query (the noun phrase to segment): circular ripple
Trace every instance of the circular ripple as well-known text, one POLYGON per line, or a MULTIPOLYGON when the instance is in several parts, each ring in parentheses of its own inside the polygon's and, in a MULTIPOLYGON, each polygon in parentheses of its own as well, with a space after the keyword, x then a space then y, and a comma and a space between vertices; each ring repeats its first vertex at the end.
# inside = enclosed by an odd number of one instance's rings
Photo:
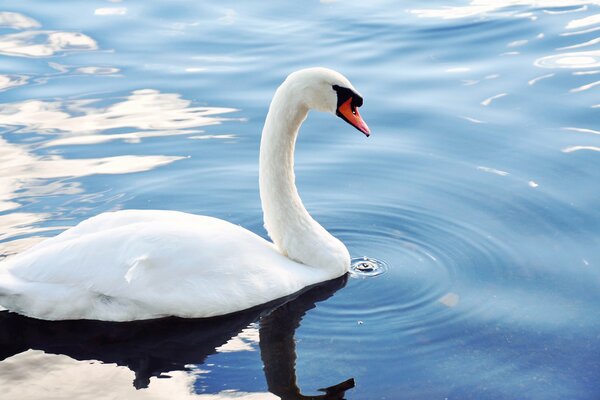
POLYGON ((552 55, 540 58, 535 61, 535 65, 544 68, 569 68, 573 69, 578 68, 594 68, 600 66, 600 51, 583 51, 581 52, 565 53, 552 55))
POLYGON ((350 275, 353 277, 371 277, 380 275, 384 273, 387 269, 387 264, 383 261, 372 258, 364 257, 354 258, 351 260, 350 275))
POLYGON ((351 323, 372 324, 371 329, 381 329, 382 336, 395 329, 421 331, 445 326, 453 320, 462 319, 483 312, 494 288, 509 279, 505 266, 515 261, 518 257, 508 246, 497 239, 489 232, 467 221, 455 221, 430 211, 386 205, 370 207, 369 211, 353 209, 336 210, 352 217, 348 223, 331 230, 333 234, 345 243, 352 255, 365 254, 369 257, 352 258, 351 277, 365 278, 386 272, 381 279, 352 279, 346 288, 339 291, 330 302, 321 305, 314 318, 321 323, 346 319, 351 323))

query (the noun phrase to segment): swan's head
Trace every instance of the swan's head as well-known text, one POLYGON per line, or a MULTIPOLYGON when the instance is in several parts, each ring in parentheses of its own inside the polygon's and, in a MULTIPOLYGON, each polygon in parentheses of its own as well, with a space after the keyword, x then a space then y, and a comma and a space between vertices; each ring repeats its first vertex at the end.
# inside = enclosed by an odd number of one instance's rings
POLYGON ((363 103, 363 98, 352 85, 349 80, 339 73, 330 69, 317 67, 300 70, 293 73, 289 76, 287 80, 298 89, 297 94, 308 108, 331 113, 338 116, 351 125, 368 136, 370 135, 370 130, 359 114, 358 109, 363 103))

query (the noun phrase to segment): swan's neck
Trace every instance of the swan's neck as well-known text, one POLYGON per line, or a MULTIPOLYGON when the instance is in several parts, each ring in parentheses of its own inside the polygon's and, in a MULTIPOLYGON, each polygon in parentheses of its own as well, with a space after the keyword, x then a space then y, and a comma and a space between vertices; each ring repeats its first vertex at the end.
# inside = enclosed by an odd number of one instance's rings
POLYGON ((308 108, 298 100, 294 88, 286 81, 277 91, 272 101, 266 120, 262 135, 260 151, 260 193, 264 217, 265 226, 271 238, 281 253, 296 261, 308 265, 332 270, 332 276, 338 276, 347 271, 350 261, 347 249, 341 242, 330 234, 309 215, 300 198, 295 185, 294 164, 294 150, 299 128, 308 113, 308 108))

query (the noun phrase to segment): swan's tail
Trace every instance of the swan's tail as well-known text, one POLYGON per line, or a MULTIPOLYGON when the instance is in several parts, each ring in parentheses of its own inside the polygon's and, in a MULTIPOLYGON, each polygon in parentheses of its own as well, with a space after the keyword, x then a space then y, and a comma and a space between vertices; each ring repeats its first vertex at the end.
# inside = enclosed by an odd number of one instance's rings
POLYGON ((0 305, 2 309, 30 317, 49 320, 72 319, 72 315, 69 311, 75 309, 74 315, 82 315, 83 311, 95 305, 90 300, 90 296, 86 296, 86 291, 68 285, 27 281, 16 276, 7 271, 0 271, 0 305), (69 304, 69 308, 60 307, 61 304, 69 304))
POLYGON ((20 286, 22 286, 22 282, 17 278, 8 272, 2 271, 0 274, 0 310, 9 310, 18 312, 21 294, 20 290, 20 286))

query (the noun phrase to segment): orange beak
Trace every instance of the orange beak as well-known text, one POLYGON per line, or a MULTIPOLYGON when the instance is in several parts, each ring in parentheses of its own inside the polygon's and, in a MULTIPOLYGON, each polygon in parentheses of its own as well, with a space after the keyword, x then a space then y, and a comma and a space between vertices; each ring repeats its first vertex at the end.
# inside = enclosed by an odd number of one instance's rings
POLYGON ((357 129, 365 134, 367 137, 370 136, 370 130, 366 123, 364 122, 359 113, 357 108, 352 106, 352 98, 350 98, 338 107, 338 112, 343 118, 345 120, 357 129))

